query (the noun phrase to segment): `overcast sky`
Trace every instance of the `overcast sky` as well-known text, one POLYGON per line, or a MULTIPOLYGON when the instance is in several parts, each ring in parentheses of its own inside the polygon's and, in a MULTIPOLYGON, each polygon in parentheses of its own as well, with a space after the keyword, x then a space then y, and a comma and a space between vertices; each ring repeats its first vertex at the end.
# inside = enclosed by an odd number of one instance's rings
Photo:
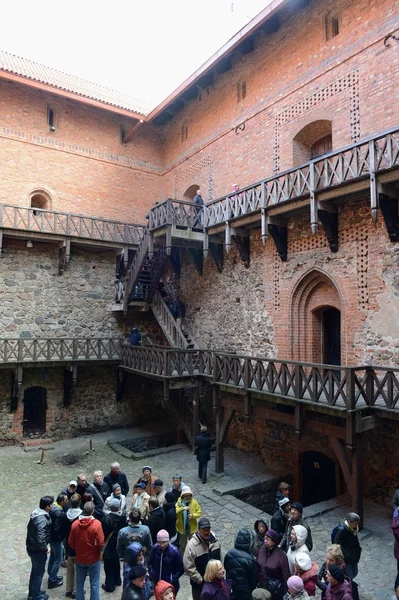
POLYGON ((129 94, 135 97, 157 104, 177 87, 252 18, 268 4, 270 0, 128 0, 116 0, 109 2, 98 0, 57 0, 15 0, 3 4, 1 18, 2 24, 0 42, 2 50, 24 57, 129 94))

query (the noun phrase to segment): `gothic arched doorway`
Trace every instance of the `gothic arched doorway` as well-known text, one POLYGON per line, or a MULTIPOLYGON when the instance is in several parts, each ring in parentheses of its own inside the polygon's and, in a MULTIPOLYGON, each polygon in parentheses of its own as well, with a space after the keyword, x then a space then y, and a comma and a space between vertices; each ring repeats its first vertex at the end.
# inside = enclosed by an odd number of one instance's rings
POLYGON ((301 454, 301 498, 304 506, 308 506, 316 503, 325 501, 335 497, 341 493, 340 469, 333 460, 321 452, 313 451, 308 451, 301 454))
POLYGON ((345 348, 341 341, 342 325, 342 315, 341 298, 335 285, 327 275, 315 269, 309 273, 299 281, 292 295, 291 308, 291 360, 338 365, 342 364, 341 347, 345 348))
POLYGON ((25 390, 24 395, 23 429, 23 435, 26 437, 45 434, 46 429, 46 414, 47 404, 46 397, 47 393, 46 388, 38 386, 33 386, 25 390))

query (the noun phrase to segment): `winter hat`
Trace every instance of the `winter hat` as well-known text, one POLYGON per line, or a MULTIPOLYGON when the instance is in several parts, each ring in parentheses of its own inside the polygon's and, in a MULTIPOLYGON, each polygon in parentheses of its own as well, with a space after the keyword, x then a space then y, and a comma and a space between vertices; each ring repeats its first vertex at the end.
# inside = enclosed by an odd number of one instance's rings
POLYGON ((287 583, 288 588, 297 593, 303 591, 304 587, 304 583, 302 579, 298 576, 295 576, 295 575, 288 578, 287 583))
POLYGON ((140 565, 135 565, 137 566, 132 567, 129 572, 129 580, 133 580, 142 577, 146 575, 147 571, 145 568, 140 565))
POLYGON ((210 528, 211 526, 209 518, 203 517, 199 519, 198 523, 198 527, 199 529, 204 528, 210 528))
POLYGON ((200 430, 201 430, 202 433, 206 433, 207 431, 207 427, 204 425, 202 425, 200 430))
POLYGON ((182 490, 181 491, 181 496, 188 494, 190 494, 192 497, 192 492, 190 487, 188 486, 183 486, 182 490))
POLYGON ((271 595, 269 591, 265 589, 261 588, 257 588, 252 591, 252 600, 271 600, 271 595))
POLYGON ((264 535, 272 539, 277 544, 279 543, 280 539, 280 537, 278 533, 272 529, 268 529, 264 535))
POLYGON ((305 552, 298 552, 295 557, 295 560, 299 567, 302 571, 308 571, 312 566, 312 562, 310 556, 305 552))
POLYGON ((168 492, 165 494, 165 498, 166 502, 175 502, 175 497, 173 493, 174 492, 168 492))
POLYGON ((157 540, 158 542, 163 541, 169 541, 170 537, 169 538, 169 534, 165 529, 161 529, 157 534, 157 540))
POLYGON ((332 564, 328 569, 328 571, 333 578, 338 582, 342 583, 344 580, 344 572, 342 568, 337 565, 332 564))
POLYGON ((290 502, 289 498, 285 497, 283 499, 279 500, 279 504, 278 502, 280 508, 287 504, 287 503, 291 503, 290 502))
POLYGON ((163 481, 161 479, 157 479, 153 482, 152 487, 162 487, 163 485, 163 481))
POLYGON ((117 483, 115 483, 112 487, 112 491, 113 493, 116 489, 120 488, 121 490, 121 485, 117 483))
POLYGON ((121 505, 121 501, 115 498, 110 501, 109 506, 112 512, 113 508, 115 510, 119 510, 121 505))
POLYGON ((77 481, 73 480, 69 482, 69 486, 73 486, 77 487, 77 481))
POLYGON ((303 506, 302 504, 298 502, 295 502, 291 504, 291 508, 292 508, 296 509, 301 515, 303 512, 303 506))
POLYGON ((135 488, 138 488, 145 489, 146 487, 144 483, 139 483, 135 485, 135 488))
POLYGON ((150 470, 148 471, 152 472, 152 467, 147 465, 148 466, 143 466, 142 471, 143 473, 146 470, 150 470))

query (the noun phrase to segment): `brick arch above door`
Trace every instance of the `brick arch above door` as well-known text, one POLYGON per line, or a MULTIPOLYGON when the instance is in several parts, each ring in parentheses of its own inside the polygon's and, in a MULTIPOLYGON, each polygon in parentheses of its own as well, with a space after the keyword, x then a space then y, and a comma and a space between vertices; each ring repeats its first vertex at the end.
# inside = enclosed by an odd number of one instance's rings
MULTIPOLYGON (((321 315, 324 309, 334 308, 341 312, 341 332, 344 331, 344 318, 343 303, 339 289, 330 276, 320 270, 314 269, 302 277, 296 285, 291 296, 290 319, 291 341, 291 356, 293 360, 318 363, 323 362, 323 336, 321 315)), ((345 358, 344 348, 341 340, 342 351, 341 356, 345 358)))

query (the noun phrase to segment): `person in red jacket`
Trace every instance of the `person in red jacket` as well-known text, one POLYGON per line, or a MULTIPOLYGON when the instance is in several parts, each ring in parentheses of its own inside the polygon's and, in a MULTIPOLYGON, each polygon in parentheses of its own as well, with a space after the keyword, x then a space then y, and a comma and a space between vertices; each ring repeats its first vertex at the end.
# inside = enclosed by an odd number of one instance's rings
POLYGON ((104 545, 104 536, 101 522, 93 517, 94 507, 94 502, 87 502, 84 506, 83 513, 72 525, 68 540, 68 545, 76 551, 76 600, 84 600, 84 585, 87 575, 89 575, 90 585, 90 600, 100 600, 100 561, 101 551, 104 545))
POLYGON ((313 562, 308 554, 304 552, 297 552, 295 559, 295 575, 299 576, 302 580, 304 584, 304 589, 308 594, 310 596, 315 596, 316 585, 319 569, 318 565, 314 562, 313 562))

